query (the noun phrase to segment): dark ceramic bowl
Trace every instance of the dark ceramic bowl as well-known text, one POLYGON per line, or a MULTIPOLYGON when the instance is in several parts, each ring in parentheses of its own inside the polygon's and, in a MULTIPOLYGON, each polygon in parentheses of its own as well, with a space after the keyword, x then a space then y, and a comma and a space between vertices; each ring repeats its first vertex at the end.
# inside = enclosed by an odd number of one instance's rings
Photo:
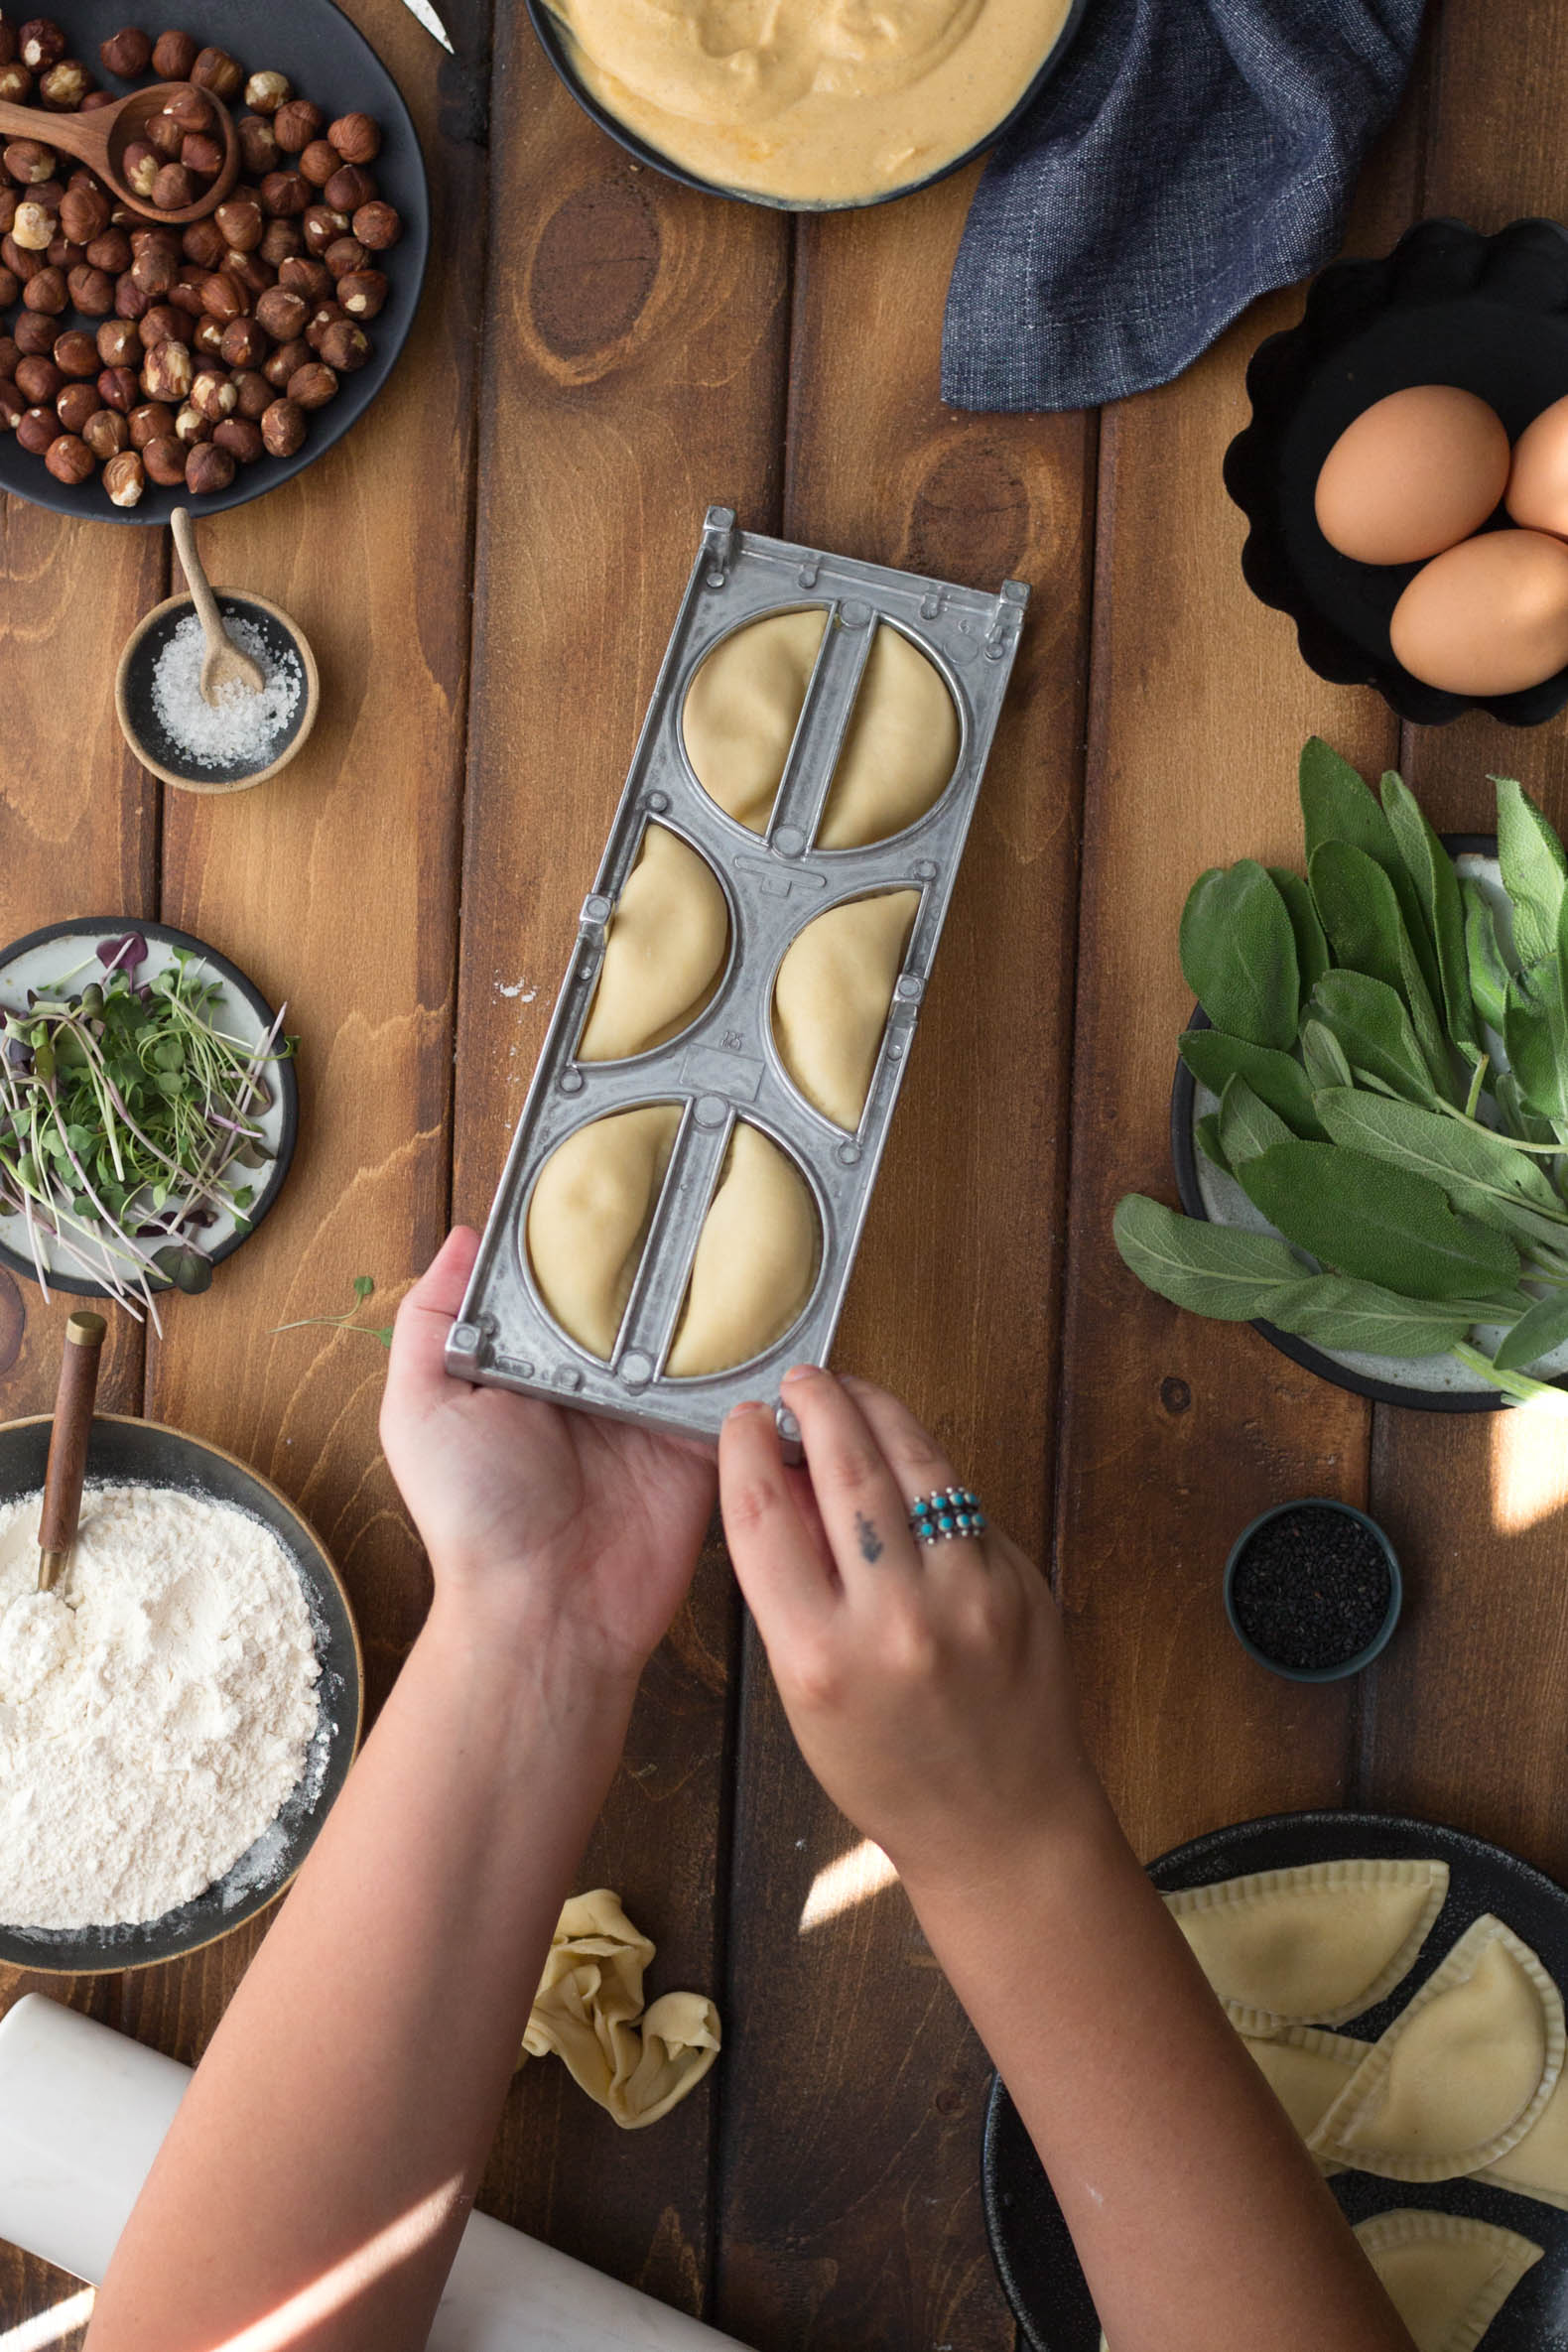
MULTIPOLYGON (((285 71, 299 93, 321 106, 328 120, 348 111, 365 111, 381 125, 384 146, 373 167, 380 193, 402 214, 406 233, 385 257, 389 291, 385 308, 369 328, 375 352, 366 367, 343 378, 336 399, 312 415, 303 449, 287 460, 268 457, 239 467, 228 490, 195 499, 183 486, 148 485, 138 507, 117 509, 103 492, 99 473, 74 488, 59 482, 9 435, 0 438, 0 490, 66 514, 120 524, 165 524, 176 504, 189 503, 196 520, 248 501, 284 483, 329 450, 368 408, 395 366, 417 310, 430 237, 430 196, 414 125, 397 85, 363 36, 330 0, 289 0, 289 6, 260 9, 250 0, 202 0, 197 29, 201 40, 229 51, 249 71, 265 66, 285 71)), ((123 0, 64 0, 56 13, 76 54, 115 95, 137 86, 101 72, 99 44, 136 17, 123 0)), ((98 322, 65 314, 59 325, 94 328, 98 322)))
POLYGON ((1066 57, 1093 0, 1073 0, 1055 43, 1020 99, 984 138, 922 179, 871 197, 818 201, 785 198, 708 181, 688 171, 645 140, 604 106, 582 81, 573 61, 571 41, 547 0, 526 0, 528 15, 548 61, 584 111, 613 140, 640 163, 689 188, 702 193, 781 210, 806 212, 863 208, 911 196, 946 179, 985 154, 1022 118, 1066 57))
POLYGON ((1361 565, 1331 548, 1315 523, 1314 494, 1318 472, 1335 442, 1355 417, 1391 392, 1427 382, 1454 385, 1477 394, 1497 411, 1511 439, 1568 389, 1568 231, 1548 219, 1520 219, 1489 238, 1455 220, 1419 222, 1384 259, 1336 261, 1311 284, 1300 324, 1260 344, 1246 369, 1252 419, 1226 452, 1225 485, 1249 522, 1241 569, 1253 593, 1294 620, 1302 658, 1318 675, 1335 683, 1372 685, 1401 719, 1435 725, 1477 707, 1509 725, 1533 725, 1551 718, 1568 702, 1568 668, 1534 688, 1477 703, 1419 682, 1392 656, 1388 625, 1395 602, 1419 567, 1361 565))
POLYGON ((122 653, 115 682, 116 713, 128 744, 141 763, 164 781, 189 792, 223 793, 248 789, 274 776, 302 749, 314 726, 320 704, 320 683, 314 654, 298 623, 265 598, 216 589, 216 599, 224 621, 244 620, 256 628, 265 648, 264 663, 275 667, 292 653, 302 672, 300 698, 287 724, 272 739, 263 765, 254 768, 237 763, 199 767, 166 729, 158 716, 154 693, 154 672, 177 627, 196 610, 190 594, 175 595, 156 606, 137 627, 122 653))
POLYGON ((1375 1521, 1358 1508, 1334 1499, 1314 1497, 1283 1503, 1258 1515, 1238 1537, 1227 1560, 1223 1590, 1225 1611, 1232 1630, 1246 1654, 1256 1663, 1287 1680, 1304 1683, 1324 1683, 1349 1678, 1363 1671, 1384 1650, 1395 1629, 1402 1608, 1402 1580, 1398 1560, 1388 1536, 1375 1521), (1254 1642, 1241 1626, 1233 1601, 1237 1572, 1248 1547, 1260 1530, 1279 1516, 1304 1508, 1329 1510, 1361 1525, 1373 1536, 1382 1554, 1389 1578, 1389 1599, 1382 1624, 1372 1640, 1339 1664, 1313 1669, 1289 1667, 1254 1642))
MULTIPOLYGON (((308 1853, 346 1777, 359 1739, 363 1704, 362 1657, 351 1609, 339 1577, 320 1540, 284 1495, 250 1468, 214 1446, 159 1424, 118 1416, 97 1416, 91 1425, 87 1479, 104 1484, 144 1484, 185 1490, 237 1507, 263 1522, 279 1540, 298 1573, 312 1619, 321 1669, 318 1729, 306 1777, 267 1833, 265 1858, 253 1847, 214 1888, 154 1921, 96 1929, 27 1930, 0 1923, 0 1963, 60 1975, 128 1970, 183 1956, 232 1931, 276 1902, 308 1853)), ((48 1415, 0 1425, 0 1503, 8 1503, 43 1487, 52 1423, 48 1415)))

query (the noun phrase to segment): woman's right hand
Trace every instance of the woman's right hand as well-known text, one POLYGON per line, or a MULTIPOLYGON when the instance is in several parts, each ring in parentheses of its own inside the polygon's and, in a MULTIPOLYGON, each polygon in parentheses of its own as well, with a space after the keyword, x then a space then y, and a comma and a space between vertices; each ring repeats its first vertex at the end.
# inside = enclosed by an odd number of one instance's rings
POLYGON ((909 1889, 991 1884, 1043 1833, 1105 1804, 1081 1746, 1061 1624, 1044 1576, 1014 1544, 995 1530, 922 1546, 909 1531, 908 1506, 921 1495, 957 1484, 952 1466, 902 1403, 870 1383, 804 1367, 786 1376, 783 1394, 801 1429, 806 1468, 786 1469, 770 1408, 748 1404, 728 1415, 719 1444, 720 1503, 731 1560, 766 1646, 791 1726, 812 1771, 851 1822, 886 1851, 909 1889))

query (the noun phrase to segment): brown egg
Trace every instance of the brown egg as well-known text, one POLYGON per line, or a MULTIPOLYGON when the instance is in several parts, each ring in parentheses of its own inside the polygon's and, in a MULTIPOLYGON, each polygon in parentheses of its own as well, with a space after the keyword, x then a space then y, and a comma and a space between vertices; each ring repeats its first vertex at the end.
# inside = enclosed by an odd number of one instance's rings
POLYGON ((1536 531, 1502 529, 1465 541, 1434 558, 1412 579, 1395 604, 1389 632, 1395 657, 1418 680, 1453 693, 1486 699, 1538 685, 1568 665, 1568 545, 1536 531))
POLYGON ((1568 396, 1550 405, 1533 420, 1514 446, 1505 499, 1508 514, 1521 526, 1568 537, 1568 396))
POLYGON ((1422 385, 1392 393, 1367 409, 1341 434, 1319 471, 1315 494, 1315 519, 1331 547, 1361 562, 1383 565, 1419 561, 1450 548, 1480 528, 1502 499, 1510 466, 1507 436, 1497 414, 1477 396, 1446 385, 1422 385))

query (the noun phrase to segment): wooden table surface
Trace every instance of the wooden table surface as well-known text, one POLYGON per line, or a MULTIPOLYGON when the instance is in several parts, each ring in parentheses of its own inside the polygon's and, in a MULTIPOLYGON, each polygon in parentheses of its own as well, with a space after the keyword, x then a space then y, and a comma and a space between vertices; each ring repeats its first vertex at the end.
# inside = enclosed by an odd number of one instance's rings
MULTIPOLYGON (((428 1576, 375 1441, 383 1356, 365 1337, 271 1327, 344 1306, 358 1272, 395 1297, 456 1216, 483 1220, 708 504, 730 503, 747 526, 976 585, 1032 584, 1024 641, 845 1321, 838 1360, 899 1387, 1012 1531, 1053 1558, 1098 1758, 1142 1854, 1235 1818, 1313 1803, 1406 1809, 1488 1835, 1568 1878, 1568 1769, 1560 1693, 1568 1646, 1562 1443, 1520 1418, 1374 1409, 1299 1371, 1248 1329, 1200 1323, 1141 1291, 1111 1248, 1111 1208, 1132 1186, 1173 1198, 1165 1115, 1183 990, 1176 916, 1195 872, 1238 855, 1296 861, 1295 754, 1315 728, 1372 772, 1398 763, 1444 827, 1488 823, 1487 770, 1512 771, 1568 822, 1568 722, 1516 734, 1481 719, 1404 734, 1373 694, 1322 685, 1239 576, 1242 526, 1219 482, 1252 344, 1300 309, 1288 292, 1253 310, 1179 383, 1096 416, 966 417, 938 397, 941 306, 974 176, 868 213, 800 220, 698 196, 631 163, 579 113, 541 61, 518 0, 443 1, 461 59, 447 64, 397 0, 349 0, 415 107, 437 196, 436 259, 415 340, 373 414, 327 457, 274 495, 202 527, 210 570, 297 612, 322 659, 324 714, 309 751, 270 787, 226 801, 161 793, 121 748, 109 691, 122 640, 169 584, 166 535, 69 521, 13 500, 5 510, 0 931, 84 913, 162 917, 221 947, 289 1009, 301 1037, 301 1149, 280 1207, 203 1299, 171 1301, 161 1342, 115 1318, 102 1401, 192 1429, 238 1452, 292 1493, 350 1584, 378 1701, 423 1618, 428 1576), (1304 1492, 1370 1504, 1406 1562, 1407 1618, 1383 1664, 1350 1687, 1300 1690, 1253 1669, 1224 1627, 1219 1578, 1230 1539, 1258 1508, 1304 1492)), ((1014 2335, 983 2243, 978 2156, 987 2065, 902 1902, 853 1862, 857 1841, 803 1770, 718 1542, 646 1682, 624 1764, 582 1881, 612 1883, 660 1946, 655 1982, 718 1995, 726 2046, 709 2086, 648 2135, 620 2136, 550 2061, 518 2077, 480 2197, 484 2207, 772 2352, 1002 2352, 1014 2335), (844 1908, 809 1924, 818 1875, 845 1856, 844 1908)), ((1549 99, 1568 65, 1568 17, 1518 0, 1449 0, 1358 198, 1350 243, 1376 252, 1420 214, 1568 216, 1568 160, 1549 99)), ((47 1988, 183 2060, 198 2056, 260 1936, 255 1927, 175 1967, 47 1988)), ((49 1405, 65 1310, 0 1272, 0 1415, 49 1405)), ((0 2248, 0 2325, 61 2305, 76 2286, 0 2248)), ((0 2007, 37 1980, 0 1973, 0 2007)))

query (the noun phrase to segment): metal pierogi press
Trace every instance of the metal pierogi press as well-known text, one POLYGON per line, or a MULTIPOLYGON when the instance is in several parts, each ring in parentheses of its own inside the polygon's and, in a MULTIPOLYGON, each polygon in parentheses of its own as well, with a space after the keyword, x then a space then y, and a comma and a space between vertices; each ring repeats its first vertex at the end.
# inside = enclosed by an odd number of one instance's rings
POLYGON ((740 531, 730 509, 713 507, 702 539, 446 1360, 452 1373, 712 1441, 733 1403, 772 1390, 789 1364, 827 1360, 1018 642, 1029 589, 1010 580, 990 594, 740 531))

